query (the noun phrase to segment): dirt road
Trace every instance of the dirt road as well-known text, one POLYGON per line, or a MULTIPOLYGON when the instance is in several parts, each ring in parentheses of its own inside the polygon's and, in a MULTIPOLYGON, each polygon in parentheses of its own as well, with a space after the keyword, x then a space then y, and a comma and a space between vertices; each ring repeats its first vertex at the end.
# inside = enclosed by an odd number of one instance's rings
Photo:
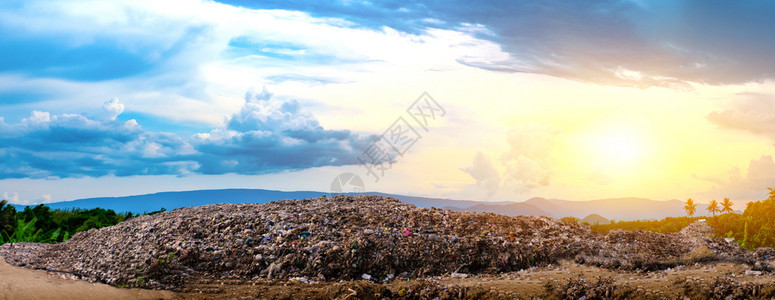
POLYGON ((8 265, 4 259, 0 256, 0 299, 170 299, 175 298, 175 293, 168 291, 147 290, 139 289, 122 289, 103 284, 85 282, 87 281, 65 279, 58 275, 39 270, 34 270, 8 265))
MULTIPOLYGON (((402 281, 398 280, 383 285, 359 281, 306 284, 292 281, 198 280, 190 283, 179 293, 168 291, 118 288, 107 285, 69 279, 44 271, 11 266, 0 257, 0 299, 246 299, 263 298, 286 299, 336 299, 397 297, 428 298, 503 299, 552 296, 546 294, 545 285, 550 282, 564 282, 581 275, 591 278, 611 278, 614 290, 629 290, 628 298, 707 298, 712 291, 702 292, 687 295, 683 283, 689 281, 713 283, 718 277, 733 276, 744 285, 764 284, 764 288, 757 292, 757 296, 768 298, 775 294, 772 285, 775 279, 771 273, 758 276, 745 275, 746 265, 722 263, 683 267, 673 270, 650 272, 625 272, 608 270, 566 262, 554 266, 492 276, 480 275, 467 278, 434 277, 423 280, 402 281)), ((733 295, 737 292, 730 290, 719 296, 733 295)))

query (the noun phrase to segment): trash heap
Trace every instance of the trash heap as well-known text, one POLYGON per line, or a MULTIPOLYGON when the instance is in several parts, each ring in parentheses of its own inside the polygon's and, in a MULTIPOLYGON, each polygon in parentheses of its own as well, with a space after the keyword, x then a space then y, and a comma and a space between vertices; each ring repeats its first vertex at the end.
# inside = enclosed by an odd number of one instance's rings
POLYGON ((632 231, 618 229, 609 231, 602 239, 590 241, 593 246, 592 254, 581 254, 576 257, 576 262, 612 269, 634 270, 638 269, 646 271, 666 269, 681 264, 681 257, 693 250, 692 243, 678 233, 672 233, 664 234, 640 230, 632 231))
POLYGON ((756 249, 753 254, 754 258, 758 260, 775 260, 775 249, 768 247, 762 247, 756 249))
MULTIPOLYGON (((129 287, 180 289, 190 278, 278 279, 305 282, 351 280, 365 280, 377 283, 403 278, 417 278, 446 274, 478 274, 517 271, 566 259, 607 268, 653 270, 664 269, 678 265, 686 254, 702 247, 708 252, 739 254, 740 248, 717 244, 726 241, 707 239, 708 224, 691 225, 680 233, 662 234, 644 231, 614 230, 603 236, 576 222, 565 222, 546 217, 522 216, 513 217, 489 213, 456 212, 433 208, 418 208, 391 198, 374 196, 338 196, 301 200, 286 200, 260 204, 221 204, 182 208, 158 214, 140 216, 110 227, 80 232, 64 243, 29 248, 22 256, 7 247, 0 247, 0 253, 12 264, 72 274, 84 279, 129 287)), ((762 257, 773 255, 771 250, 762 250, 762 257)))
POLYGON ((566 282, 561 282, 555 281, 546 283, 544 288, 550 298, 563 299, 599 299, 622 298, 627 298, 626 295, 616 295, 617 288, 613 279, 609 277, 597 277, 593 281, 582 275, 580 275, 575 278, 571 278, 566 282))
POLYGON ((701 278, 694 278, 688 277, 675 283, 681 288, 686 298, 697 299, 767 299, 772 297, 775 293, 771 285, 754 282, 740 282, 730 275, 726 275, 709 281, 701 278))
POLYGON ((713 228, 704 220, 700 220, 692 223, 683 228, 679 233, 683 238, 691 244, 693 248, 698 248, 706 245, 706 239, 712 238, 713 232, 713 228))
POLYGON ((742 248, 736 241, 730 241, 720 238, 705 239, 705 243, 709 249, 710 249, 717 255, 719 260, 750 264, 754 263, 754 258, 752 252, 742 248))
POLYGON ((690 224, 677 233, 668 233, 664 234, 641 230, 629 231, 619 229, 610 231, 599 239, 590 241, 592 250, 591 254, 581 253, 576 257, 576 262, 614 269, 652 271, 670 268, 683 264, 712 261, 723 261, 747 264, 759 270, 768 271, 775 269, 775 256, 766 256, 772 250, 768 248, 762 248, 753 253, 740 247, 738 243, 720 238, 712 238, 713 228, 704 221, 700 220, 690 224), (769 257, 773 260, 768 262, 769 257))
POLYGON ((548 217, 519 216, 513 217, 487 213, 481 214, 414 207, 391 198, 372 196, 339 196, 302 200, 287 200, 261 204, 222 204, 183 208, 150 216, 140 216, 114 226, 78 233, 67 242, 47 247, 33 259, 19 263, 33 267, 75 274, 84 278, 116 285, 155 288, 178 288, 190 277, 296 279, 302 281, 322 281, 363 279, 379 282, 388 281, 401 276, 414 278, 453 273, 484 273, 512 271, 543 265, 590 251, 588 242, 596 236, 586 226, 558 221, 548 217))

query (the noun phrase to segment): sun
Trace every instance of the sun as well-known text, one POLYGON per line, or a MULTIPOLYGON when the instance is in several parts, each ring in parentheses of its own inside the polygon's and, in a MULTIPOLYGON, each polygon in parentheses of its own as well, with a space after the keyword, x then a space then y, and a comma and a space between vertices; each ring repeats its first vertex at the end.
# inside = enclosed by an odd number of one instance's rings
POLYGON ((642 147, 639 142, 635 137, 622 133, 602 137, 599 147, 600 152, 613 162, 620 164, 629 163, 638 159, 642 154, 642 147))
POLYGON ((643 158, 646 147, 641 136, 636 131, 625 128, 608 128, 595 133, 590 141, 592 150, 596 153, 598 161, 607 165, 625 166, 634 164, 640 162, 643 158))

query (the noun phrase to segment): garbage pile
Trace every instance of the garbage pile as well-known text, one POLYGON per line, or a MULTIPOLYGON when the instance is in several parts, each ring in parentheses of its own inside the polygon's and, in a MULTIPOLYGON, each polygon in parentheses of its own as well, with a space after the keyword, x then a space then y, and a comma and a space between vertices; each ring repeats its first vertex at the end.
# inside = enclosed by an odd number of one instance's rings
POLYGON ((80 232, 64 243, 41 246, 17 256, 0 248, 0 252, 11 264, 72 274, 84 279, 131 287, 179 289, 191 278, 277 279, 304 282, 351 280, 364 280, 376 283, 446 274, 475 274, 509 272, 550 264, 562 259, 575 259, 579 262, 608 268, 649 270, 664 269, 680 264, 682 256, 695 249, 700 238, 714 251, 737 256, 740 249, 706 238, 707 224, 691 225, 682 233, 662 234, 650 232, 614 230, 603 236, 576 222, 563 222, 547 217, 521 216, 514 217, 488 213, 457 212, 433 208, 418 208, 391 198, 374 196, 337 196, 302 200, 286 200, 260 204, 221 204, 182 208, 150 216, 143 215, 110 227, 80 232))
POLYGON ((681 263, 681 257, 690 252, 693 245, 681 233, 672 233, 664 234, 640 230, 630 231, 617 229, 609 231, 602 239, 590 241, 594 249, 591 254, 581 254, 576 257, 576 262, 612 269, 633 270, 637 269, 647 271, 660 270, 676 266, 681 263))
POLYGON ((768 247, 760 247, 762 248, 757 248, 753 253, 753 255, 754 259, 762 261, 771 261, 775 260, 775 249, 768 247))
POLYGON ((772 250, 762 249, 753 253, 740 247, 738 243, 720 238, 712 238, 713 228, 703 221, 695 221, 677 233, 668 233, 664 234, 641 230, 629 231, 619 229, 610 231, 599 240, 591 240, 591 254, 581 253, 576 257, 576 262, 614 269, 651 271, 671 268, 682 264, 712 261, 724 261, 747 264, 752 266, 756 269, 764 271, 772 271, 773 265, 756 256, 775 258, 767 255, 772 250))
POLYGON ((693 278, 689 277, 675 283, 682 289, 683 294, 688 298, 695 299, 772 299, 775 295, 775 289, 771 285, 753 282, 740 282, 728 275, 711 280, 704 280, 704 278, 693 278))
POLYGON ((752 252, 742 248, 737 242, 727 240, 720 238, 706 238, 704 241, 708 248, 712 250, 718 257, 718 259, 726 261, 749 264, 753 264, 755 260, 753 256, 752 252))
POLYGON ((290 279, 321 281, 363 279, 376 282, 385 282, 401 277, 413 278, 452 273, 484 273, 514 271, 535 266, 540 266, 590 250, 588 241, 595 236, 588 227, 571 222, 565 223, 546 217, 521 216, 513 217, 487 213, 481 214, 414 207, 391 198, 372 196, 339 196, 302 200, 287 200, 261 204, 222 204, 183 208, 150 216, 140 216, 114 226, 78 233, 66 242, 48 247, 32 259, 17 264, 75 274, 83 278, 121 286, 156 288, 177 288, 190 277, 290 279))
POLYGON ((621 295, 623 289, 619 288, 618 295, 614 279, 607 277, 598 277, 593 281, 582 275, 580 275, 575 278, 571 278, 566 282, 558 282, 556 281, 547 283, 544 287, 547 298, 566 299, 600 299, 627 298, 628 294, 621 295))
POLYGON ((679 233, 684 239, 691 243, 692 247, 697 248, 704 246, 706 242, 705 240, 712 237, 713 233, 713 228, 704 221, 706 220, 700 220, 692 223, 683 228, 679 233))
POLYGON ((5 259, 7 263, 18 266, 28 266, 27 263, 38 257, 38 254, 46 250, 52 244, 23 242, 21 243, 7 243, 0 246, 0 255, 5 259))
MULTIPOLYGON (((417 280, 411 282, 400 288, 389 289, 384 285, 363 281, 348 282, 343 284, 340 288, 340 292, 336 296, 330 298, 341 299, 470 299, 493 298, 489 291, 473 288, 468 288, 451 285, 444 285, 426 280, 417 280)), ((325 298, 332 295, 327 295, 320 297, 322 295, 316 295, 316 297, 325 298)))

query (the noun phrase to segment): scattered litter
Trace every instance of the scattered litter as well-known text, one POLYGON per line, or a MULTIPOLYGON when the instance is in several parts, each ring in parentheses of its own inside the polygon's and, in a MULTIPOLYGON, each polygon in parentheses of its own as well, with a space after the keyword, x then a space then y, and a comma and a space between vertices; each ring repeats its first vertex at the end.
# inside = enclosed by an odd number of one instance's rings
POLYGON ((303 277, 293 277, 288 280, 290 281, 294 281, 302 283, 310 283, 310 282, 307 278, 303 277))
POLYGON ((746 270, 745 273, 745 275, 750 276, 757 276, 762 275, 762 271, 746 270))

